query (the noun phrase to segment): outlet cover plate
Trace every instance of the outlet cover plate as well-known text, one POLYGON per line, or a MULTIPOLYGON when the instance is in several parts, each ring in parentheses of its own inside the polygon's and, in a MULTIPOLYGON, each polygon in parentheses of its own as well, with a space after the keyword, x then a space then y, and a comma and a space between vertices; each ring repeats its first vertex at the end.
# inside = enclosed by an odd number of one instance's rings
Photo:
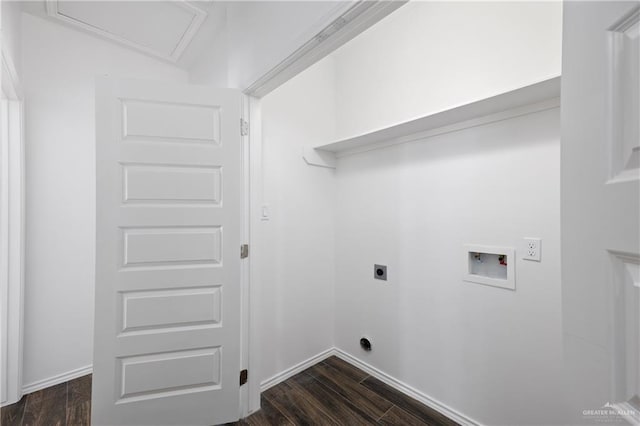
POLYGON ((530 238, 526 237, 528 238, 524 238, 523 250, 522 259, 526 260, 541 262, 541 238, 530 238))

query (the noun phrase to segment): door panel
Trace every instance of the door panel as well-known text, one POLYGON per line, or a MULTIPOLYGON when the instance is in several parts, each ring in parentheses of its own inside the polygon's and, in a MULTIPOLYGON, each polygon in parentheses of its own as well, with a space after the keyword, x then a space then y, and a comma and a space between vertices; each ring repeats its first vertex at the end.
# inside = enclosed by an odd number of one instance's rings
POLYGON ((92 422, 96 425, 209 425, 236 420, 239 412, 240 282, 241 179, 240 94, 237 90, 220 90, 137 81, 99 79, 96 92, 97 170, 97 240, 93 396, 92 422))
POLYGON ((124 202, 129 204, 138 203, 164 203, 168 204, 181 203, 206 203, 220 206, 222 190, 222 168, 214 166, 209 167, 195 166, 189 167, 162 165, 124 164, 123 168, 124 192, 124 202))
POLYGON ((562 100, 561 199, 563 327, 569 415, 571 424, 607 422, 612 420, 582 414, 587 410, 597 410, 606 405, 636 413, 635 423, 640 422, 640 359, 638 349, 640 342, 640 284, 637 279, 640 269, 640 163, 638 159, 640 140, 639 84, 640 80, 638 25, 640 9, 636 1, 596 1, 592 2, 564 2, 562 100))
POLYGON ((177 102, 158 102, 122 99, 123 115, 123 135, 125 140, 140 139, 163 141, 199 142, 213 144, 218 144, 220 140, 220 110, 219 106, 199 105, 190 105, 177 102))

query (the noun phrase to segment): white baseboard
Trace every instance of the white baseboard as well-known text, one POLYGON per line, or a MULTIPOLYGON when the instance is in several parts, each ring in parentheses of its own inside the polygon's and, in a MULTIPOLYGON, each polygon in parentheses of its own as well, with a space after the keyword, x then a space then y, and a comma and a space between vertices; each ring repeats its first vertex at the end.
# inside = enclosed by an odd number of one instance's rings
POLYGON ((474 420, 441 402, 431 397, 400 381, 370 365, 339 349, 334 347, 326 350, 302 362, 275 375, 261 383, 260 387, 261 393, 278 384, 333 355, 359 368, 374 377, 378 379, 402 393, 416 400, 464 426, 482 426, 482 424, 474 420))
POLYGON ((333 350, 337 357, 355 366, 404 394, 412 398, 417 400, 428 407, 433 409, 438 412, 464 426, 481 426, 481 423, 474 420, 439 401, 398 380, 372 366, 335 347, 333 350))
MULTIPOLYGON (((261 382, 259 391, 263 392, 314 365, 334 355, 355 366, 404 394, 422 403, 464 426, 482 426, 480 423, 459 412, 443 403, 398 380, 342 350, 334 347, 321 352, 316 355, 289 368, 261 382)), ((92 373, 92 365, 90 365, 23 386, 23 394, 27 394, 92 373)))
POLYGON ((22 387, 23 394, 28 394, 49 387, 75 379, 92 373, 92 364, 87 366, 83 367, 67 372, 42 380, 30 383, 22 387))
POLYGON ((261 382, 260 387, 260 391, 262 392, 280 383, 314 365, 336 354, 335 348, 330 348, 308 359, 285 370, 261 382))

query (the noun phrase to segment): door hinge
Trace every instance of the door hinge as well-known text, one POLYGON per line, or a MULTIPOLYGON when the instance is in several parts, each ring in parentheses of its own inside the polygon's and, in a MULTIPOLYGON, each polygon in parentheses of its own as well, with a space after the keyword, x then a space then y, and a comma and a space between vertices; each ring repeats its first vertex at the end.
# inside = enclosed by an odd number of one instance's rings
POLYGON ((239 382, 240 386, 241 386, 247 383, 248 377, 248 371, 249 370, 245 369, 240 372, 239 382))
POLYGON ((241 118, 240 121, 241 136, 247 136, 249 133, 249 123, 245 120, 241 118))
POLYGON ((241 259, 247 258, 249 254, 249 246, 248 244, 244 244, 242 245, 241 246, 241 254, 240 252, 241 259))

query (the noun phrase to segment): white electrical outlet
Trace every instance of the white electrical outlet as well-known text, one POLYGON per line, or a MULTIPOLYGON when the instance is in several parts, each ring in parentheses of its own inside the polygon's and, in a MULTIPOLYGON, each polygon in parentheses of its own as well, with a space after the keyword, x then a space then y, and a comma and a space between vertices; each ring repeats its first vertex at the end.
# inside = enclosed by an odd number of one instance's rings
POLYGON ((537 238, 525 238, 524 240, 523 253, 522 257, 524 260, 541 261, 541 239, 537 238))

